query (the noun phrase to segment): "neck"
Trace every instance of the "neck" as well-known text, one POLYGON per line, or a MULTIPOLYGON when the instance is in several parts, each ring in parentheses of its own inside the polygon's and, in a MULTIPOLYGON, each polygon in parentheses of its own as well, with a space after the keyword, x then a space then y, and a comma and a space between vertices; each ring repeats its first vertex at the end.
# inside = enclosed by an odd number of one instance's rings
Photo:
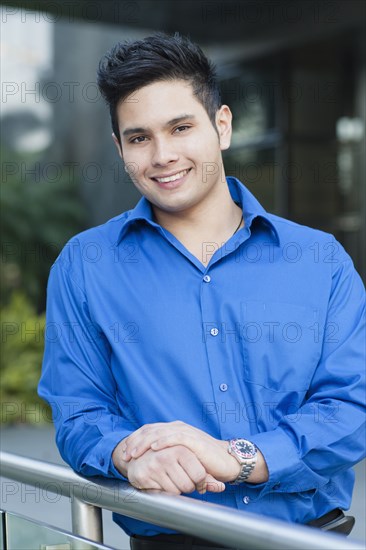
POLYGON ((202 256, 202 251, 207 243, 215 244, 215 247, 211 247, 213 252, 219 248, 238 230, 243 226, 242 213, 241 208, 236 205, 231 196, 227 185, 223 185, 218 193, 213 194, 200 204, 191 209, 177 212, 167 212, 153 207, 155 217, 157 222, 171 233, 204 264, 208 263, 209 259, 206 254, 207 262, 202 256))

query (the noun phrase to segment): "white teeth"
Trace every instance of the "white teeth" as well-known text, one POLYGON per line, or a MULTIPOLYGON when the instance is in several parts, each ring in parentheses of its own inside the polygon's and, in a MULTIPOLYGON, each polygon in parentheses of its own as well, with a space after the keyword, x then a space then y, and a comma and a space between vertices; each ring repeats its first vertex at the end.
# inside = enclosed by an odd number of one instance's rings
POLYGON ((154 178, 160 183, 166 183, 174 181, 182 177, 188 173, 188 170, 183 170, 185 171, 180 172, 169 177, 159 178, 154 178))

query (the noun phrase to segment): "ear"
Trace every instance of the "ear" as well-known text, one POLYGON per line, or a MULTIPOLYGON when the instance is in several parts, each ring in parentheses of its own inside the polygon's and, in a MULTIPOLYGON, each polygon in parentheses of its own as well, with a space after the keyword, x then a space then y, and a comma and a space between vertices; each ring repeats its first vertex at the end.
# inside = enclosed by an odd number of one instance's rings
POLYGON ((222 105, 216 114, 216 125, 219 135, 220 149, 225 150, 230 147, 232 132, 232 114, 229 107, 226 105, 222 105))
POLYGON ((115 144, 119 155, 122 160, 123 160, 123 156, 122 149, 120 143, 118 139, 114 133, 112 133, 112 138, 115 144))

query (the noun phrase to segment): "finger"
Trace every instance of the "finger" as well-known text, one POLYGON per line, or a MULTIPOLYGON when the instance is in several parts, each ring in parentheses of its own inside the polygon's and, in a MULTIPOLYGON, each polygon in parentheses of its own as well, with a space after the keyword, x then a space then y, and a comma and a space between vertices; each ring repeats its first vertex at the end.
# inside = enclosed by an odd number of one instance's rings
POLYGON ((207 472, 197 456, 187 448, 178 446, 175 448, 179 449, 178 461, 194 484, 196 489, 199 493, 203 494, 207 491, 214 492, 221 492, 225 490, 225 484, 218 480, 207 472))
POLYGON ((200 453, 205 452, 206 445, 204 441, 199 438, 183 432, 179 433, 175 433, 163 436, 160 437, 151 443, 151 448, 155 451, 174 446, 181 445, 189 449, 199 457, 200 453))
POLYGON ((157 482, 163 492, 175 495, 178 495, 182 493, 189 493, 195 491, 195 485, 189 478, 183 469, 176 463, 172 463, 166 470, 162 470, 157 474, 155 474, 153 479, 157 482))
POLYGON ((144 479, 143 481, 138 479, 129 479, 129 483, 134 487, 139 490, 152 490, 161 491, 163 490, 160 484, 154 480, 152 479, 144 479))
POLYGON ((217 493, 225 491, 226 487, 224 483, 220 481, 215 478, 210 474, 207 474, 206 478, 203 483, 199 486, 201 494, 205 493, 206 491, 209 492, 217 493))
POLYGON ((206 471, 193 453, 184 447, 180 446, 173 447, 175 448, 163 450, 159 452, 149 451, 154 462, 154 470, 152 477, 163 487, 165 491, 176 494, 187 493, 193 492, 196 488, 196 483, 206 478, 206 471), (166 476, 168 476, 170 483, 167 481, 166 476), (174 488, 170 485, 173 484, 174 488))
POLYGON ((203 441, 203 439, 213 439, 209 435, 196 428, 181 421, 175 421, 173 422, 146 424, 137 430, 126 439, 122 448, 123 458, 127 462, 132 458, 137 458, 141 456, 150 448, 152 443, 158 439, 164 438, 169 436, 178 438, 175 444, 179 444, 179 437, 184 437, 184 435, 203 441))
POLYGON ((167 493, 178 495, 184 492, 191 492, 195 490, 195 484, 189 477, 178 461, 180 453, 192 454, 188 449, 176 447, 177 448, 164 450, 157 452, 150 450, 142 457, 131 461, 128 471, 128 477, 131 483, 136 487, 143 490, 157 489, 167 493))
POLYGON ((155 423, 157 424, 145 425, 134 432, 129 437, 124 440, 124 444, 122 448, 123 459, 128 462, 132 458, 136 458, 144 453, 150 446, 151 440, 159 436, 159 427, 164 425, 160 423, 155 423))
POLYGON ((191 451, 185 447, 176 446, 178 453, 178 462, 195 486, 200 483, 203 483, 206 478, 207 474, 206 470, 202 464, 192 451, 191 451))
POLYGON ((137 469, 138 470, 129 477, 129 481, 136 489, 147 491, 154 490, 162 492, 169 492, 175 494, 179 494, 178 488, 174 485, 164 469, 150 468, 147 470, 145 464, 141 470, 136 463, 137 469))
POLYGON ((178 475, 170 477, 168 474, 164 473, 159 479, 159 483, 162 487, 164 492, 175 495, 178 495, 182 493, 182 491, 179 485, 178 479, 179 477, 178 475))
POLYGON ((169 469, 167 473, 171 481, 175 486, 180 495, 182 493, 187 494, 191 493, 196 490, 195 484, 185 471, 179 464, 175 464, 171 469, 169 469))
POLYGON ((212 475, 207 473, 204 479, 196 485, 196 490, 201 494, 203 494, 207 492, 216 492, 214 493, 222 492, 226 489, 225 484, 213 477, 212 475))
POLYGON ((157 423, 145 425, 138 429, 125 440, 125 444, 123 447, 123 460, 128 461, 132 458, 137 458, 141 456, 151 447, 151 443, 155 440, 170 434, 177 429, 183 429, 179 425, 180 423, 173 422, 169 423, 157 423))

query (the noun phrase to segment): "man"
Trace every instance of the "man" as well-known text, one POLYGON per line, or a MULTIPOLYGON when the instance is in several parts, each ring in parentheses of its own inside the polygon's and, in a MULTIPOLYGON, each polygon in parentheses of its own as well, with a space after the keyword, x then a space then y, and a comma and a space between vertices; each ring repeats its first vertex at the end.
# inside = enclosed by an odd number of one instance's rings
MULTIPOLYGON (((100 89, 109 104, 115 145, 135 186, 144 195, 135 208, 70 240, 51 270, 48 292, 46 349, 39 393, 52 404, 60 454, 78 473, 128 479, 134 487, 190 496, 294 522, 324 524, 350 506, 354 477, 351 467, 364 457, 365 390, 363 349, 364 289, 348 255, 331 235, 301 226, 268 213, 236 178, 225 179, 221 152, 231 145, 231 111, 221 103, 214 69, 200 49, 186 38, 156 35, 137 42, 117 44, 100 64, 98 78, 100 89), (97 254, 88 255, 91 245, 97 254)), ((183 548, 187 540, 171 531, 117 515, 114 520, 131 536, 131 548, 183 548)))

